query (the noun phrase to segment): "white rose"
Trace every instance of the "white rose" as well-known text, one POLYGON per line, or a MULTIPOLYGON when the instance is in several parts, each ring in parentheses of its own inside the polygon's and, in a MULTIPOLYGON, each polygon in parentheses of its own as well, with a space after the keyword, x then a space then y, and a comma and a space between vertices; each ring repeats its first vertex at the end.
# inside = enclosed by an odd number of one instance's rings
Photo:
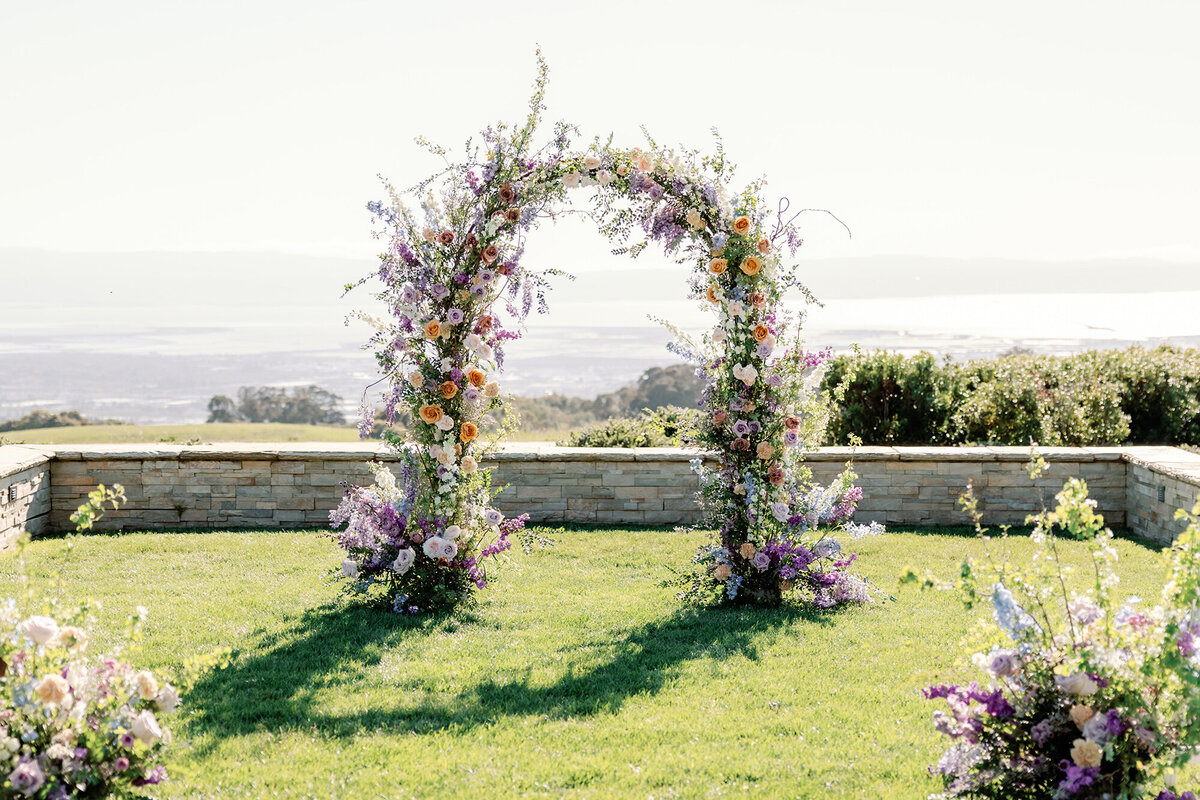
POLYGON ((712 333, 711 338, 713 342, 718 344, 724 342, 727 338, 725 333, 723 329, 718 328, 712 333))
POLYGON ((443 532, 443 538, 453 540, 459 537, 462 533, 461 527, 457 525, 450 525, 443 532))
POLYGON ((405 574, 411 567, 415 559, 415 552, 411 547, 399 550, 395 559, 392 564, 392 570, 400 575, 405 574))
POLYGON ((150 700, 155 698, 159 691, 158 683, 151 672, 143 670, 136 673, 133 678, 137 693, 143 700, 150 700))
POLYGON ((451 540, 443 540, 443 541, 440 547, 440 557, 451 561, 458 553, 458 547, 457 543, 451 540))
POLYGON ((55 620, 47 616, 32 616, 24 623, 25 633, 38 645, 44 645, 51 641, 57 634, 59 629, 55 620))
POLYGON ((584 165, 587 170, 596 170, 601 164, 601 160, 594 156, 589 156, 584 159, 584 165))
MULTIPOLYGON (((443 415, 436 424, 437 428, 444 432, 448 432, 454 428, 455 422, 452 418, 447 415, 443 415)), ((447 461, 442 463, 448 463, 447 461)))
POLYGON ((503 521, 504 516, 499 510, 488 508, 484 514, 484 519, 487 524, 491 526, 497 526, 503 521))
POLYGON ((467 336, 464 340, 464 345, 469 351, 476 352, 481 347, 483 346, 483 341, 479 335, 472 333, 467 336))
POLYGON ((563 184, 568 188, 575 188, 579 186, 581 181, 581 175, 576 171, 562 177, 563 184))
POLYGON ((474 457, 468 455, 463 457, 460 465, 461 471, 465 474, 469 474, 477 471, 478 465, 474 457))
POLYGON ((131 732, 146 745, 151 745, 164 734, 152 712, 144 709, 133 721, 131 727, 131 732))
POLYGON ((441 360, 440 365, 442 373, 449 373, 453 366, 453 362, 451 358, 446 357, 441 360))
POLYGON ((161 712, 166 713, 173 713, 179 704, 180 698, 176 689, 172 685, 168 683, 160 690, 155 699, 156 704, 161 712))
POLYGON ((1055 681, 1060 688, 1069 694, 1080 696, 1092 696, 1097 692, 1099 687, 1089 675, 1080 672, 1067 676, 1056 676, 1055 681))
POLYGON ((726 305, 727 313, 730 317, 741 317, 745 314, 744 305, 739 301, 731 301, 726 305))
MULTIPOLYGON (((454 459, 454 455, 452 451, 439 447, 439 452, 435 454, 435 458, 440 465, 450 465, 454 459)), ((447 427, 443 427, 439 420, 438 427, 444 431, 450 430, 453 426, 453 420, 447 427)))
POLYGON ((415 388, 421 388, 424 383, 424 376, 418 371, 414 371, 408 375, 407 381, 415 388))
POLYGON ((597 181, 602 185, 608 185, 613 181, 615 176, 609 170, 598 170, 596 177, 597 181))
POLYGON ((357 577, 359 572, 358 565, 353 559, 347 558, 342 563, 341 568, 345 577, 353 579, 357 577))
POLYGON ((423 547, 423 552, 429 558, 434 559, 441 558, 440 554, 442 545, 445 540, 438 536, 434 536, 425 540, 423 547))

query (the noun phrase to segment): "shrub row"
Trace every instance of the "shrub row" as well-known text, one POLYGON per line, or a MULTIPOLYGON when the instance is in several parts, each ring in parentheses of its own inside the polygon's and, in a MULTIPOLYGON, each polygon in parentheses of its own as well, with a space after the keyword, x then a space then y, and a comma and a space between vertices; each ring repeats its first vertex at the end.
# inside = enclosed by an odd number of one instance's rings
POLYGON ((910 357, 883 351, 841 355, 830 362, 821 385, 827 391, 845 382, 844 402, 828 428, 831 444, 849 444, 855 436, 865 444, 977 444, 1026 445, 1031 439, 1043 445, 1177 444, 1200 443, 1200 349, 1162 346, 1152 350, 1135 346, 1125 350, 1091 351, 1064 357, 1018 354, 960 363, 937 359, 925 352, 910 357))

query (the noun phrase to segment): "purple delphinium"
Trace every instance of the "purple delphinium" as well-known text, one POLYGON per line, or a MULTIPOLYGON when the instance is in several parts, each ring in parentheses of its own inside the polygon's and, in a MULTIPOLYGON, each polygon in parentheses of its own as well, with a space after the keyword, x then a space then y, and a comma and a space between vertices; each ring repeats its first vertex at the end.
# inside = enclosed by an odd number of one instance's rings
POLYGON ((1059 784, 1059 790, 1065 795, 1075 794, 1084 788, 1091 785, 1099 778, 1100 772, 1099 768, 1093 767, 1080 767, 1063 759, 1059 766, 1066 774, 1064 778, 1059 784))

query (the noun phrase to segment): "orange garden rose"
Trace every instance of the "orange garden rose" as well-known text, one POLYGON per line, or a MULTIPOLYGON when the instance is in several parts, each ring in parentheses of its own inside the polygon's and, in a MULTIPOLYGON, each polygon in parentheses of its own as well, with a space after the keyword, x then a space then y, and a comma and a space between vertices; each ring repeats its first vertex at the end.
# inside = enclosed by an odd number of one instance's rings
POLYGON ((734 232, 740 235, 744 235, 750 231, 751 227, 751 223, 748 217, 742 216, 734 220, 733 227, 734 232))
POLYGON ((480 369, 472 369, 468 371, 467 376, 468 381, 474 386, 478 388, 482 388, 486 382, 486 376, 480 369))
POLYGON ((762 261, 758 256, 750 255, 743 260, 739 266, 744 273, 751 276, 756 275, 761 269, 763 265, 762 261))
POLYGON ((713 258, 709 263, 708 267, 711 273, 719 275, 725 272, 727 268, 727 260, 723 258, 713 258))
POLYGON ((478 434, 478 430, 475 424, 469 422, 465 422, 461 424, 460 433, 460 439, 464 442, 469 442, 475 439, 478 434))
POLYGON ((715 304, 719 302, 719 299, 716 293, 716 285, 710 285, 707 290, 706 295, 708 301, 715 304))
POLYGON ((442 418, 443 414, 442 408, 437 405, 426 405, 421 408, 419 413, 422 420, 428 424, 435 424, 442 418))
POLYGON ((768 254, 770 252, 771 246, 770 240, 765 237, 761 237, 757 243, 757 248, 760 253, 764 255, 768 254))
POLYGON ((424 331, 427 338, 432 340, 438 338, 441 332, 441 326, 439 320, 430 320, 424 327, 424 331))
POLYGON ((490 244, 481 254, 481 257, 485 264, 491 265, 499 257, 499 250, 494 244, 490 244))
POLYGON ((761 342, 765 340, 770 334, 768 326, 761 324, 756 324, 754 331, 754 337, 756 341, 761 342))
POLYGON ((458 391, 457 385, 453 381, 448 381, 440 384, 440 391, 444 399, 451 399, 456 395, 458 391))

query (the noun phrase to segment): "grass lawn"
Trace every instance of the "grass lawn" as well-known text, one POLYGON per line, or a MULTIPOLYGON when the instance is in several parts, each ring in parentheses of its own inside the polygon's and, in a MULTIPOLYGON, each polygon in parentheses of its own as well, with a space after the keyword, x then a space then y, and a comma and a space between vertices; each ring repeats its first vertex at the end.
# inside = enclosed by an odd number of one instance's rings
MULTIPOLYGON (((940 787, 925 771, 944 745, 929 723, 935 704, 921 699, 918 689, 934 680, 975 675, 955 646, 982 612, 966 613, 950 594, 896 588, 896 576, 908 565, 921 565, 951 579, 962 556, 982 549, 973 537, 920 530, 855 541, 861 572, 898 600, 831 613, 803 609, 682 611, 661 581, 669 564, 685 562, 702 536, 665 531, 574 530, 559 534, 556 548, 515 558, 473 611, 454 618, 408 618, 339 604, 322 574, 341 560, 331 543, 312 532, 228 532, 98 535, 79 538, 68 558, 61 540, 38 540, 28 554, 32 571, 44 578, 57 571, 67 595, 103 598, 100 627, 115 632, 136 603, 152 612, 139 664, 164 668, 184 656, 225 645, 237 650, 232 666, 209 675, 186 699, 188 718, 175 726, 177 747, 162 796, 199 798, 280 797, 574 797, 922 798, 940 787)), ((1118 542, 1123 591, 1153 598, 1162 582, 1154 548, 1124 538, 1118 542)), ((13 558, 2 556, 2 589, 11 588, 13 558)), ((1005 545, 1023 560, 1030 543, 1015 537, 1005 545)), ((1084 547, 1070 542, 1067 556, 1082 566, 1084 547)))
MULTIPOLYGON (((180 444, 190 442, 208 443, 235 442, 360 442, 356 427, 275 423, 243 423, 138 425, 96 425, 43 428, 4 432, 0 437, 6 444, 106 444, 159 443, 180 444)), ((530 430, 515 432, 507 438, 511 441, 551 441, 565 436, 567 431, 530 430)))

